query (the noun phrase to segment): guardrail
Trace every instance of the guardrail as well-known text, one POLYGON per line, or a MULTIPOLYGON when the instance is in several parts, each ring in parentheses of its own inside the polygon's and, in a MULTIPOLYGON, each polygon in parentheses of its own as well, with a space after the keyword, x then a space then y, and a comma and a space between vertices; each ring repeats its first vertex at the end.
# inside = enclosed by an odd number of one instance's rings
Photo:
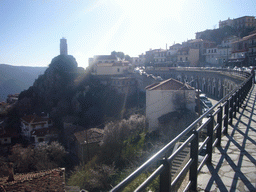
POLYGON ((232 121, 235 117, 252 86, 252 80, 253 76, 251 75, 237 88, 228 94, 191 124, 183 131, 138 168, 110 191, 113 192, 121 191, 133 181, 141 174, 150 168, 151 174, 137 187, 136 192, 145 190, 150 184, 154 180, 158 177, 160 178, 159 187, 159 191, 171 191, 182 177, 189 171, 189 181, 184 191, 190 190, 195 192, 197 189, 197 176, 201 169, 205 163, 211 163, 212 159, 212 151, 215 146, 220 146, 222 134, 227 134, 228 130, 228 125, 232 125, 232 121), (175 178, 171 178, 172 160, 187 147, 190 147, 190 158, 186 161, 185 165, 175 178), (203 143, 199 148, 199 133, 207 127, 207 135, 203 142, 203 143), (205 145, 206 147, 206 154, 200 164, 198 161, 198 155, 205 145), (182 145, 172 152, 174 145, 182 139, 186 138, 182 144, 182 145), (208 118, 207 121, 201 124, 203 118, 208 118))

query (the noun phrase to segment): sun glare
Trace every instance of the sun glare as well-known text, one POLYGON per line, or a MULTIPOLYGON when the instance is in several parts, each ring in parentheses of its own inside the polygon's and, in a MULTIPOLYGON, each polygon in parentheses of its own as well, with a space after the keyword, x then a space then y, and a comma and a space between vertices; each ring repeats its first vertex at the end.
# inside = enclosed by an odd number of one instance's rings
POLYGON ((127 16, 128 17, 132 18, 137 21, 142 20, 147 23, 152 22, 157 22, 162 19, 165 18, 172 18, 179 19, 179 15, 183 6, 183 0, 179 1, 163 0, 155 1, 139 0, 141 1, 133 0, 129 1, 125 0, 113 0, 115 3, 119 5, 127 16))

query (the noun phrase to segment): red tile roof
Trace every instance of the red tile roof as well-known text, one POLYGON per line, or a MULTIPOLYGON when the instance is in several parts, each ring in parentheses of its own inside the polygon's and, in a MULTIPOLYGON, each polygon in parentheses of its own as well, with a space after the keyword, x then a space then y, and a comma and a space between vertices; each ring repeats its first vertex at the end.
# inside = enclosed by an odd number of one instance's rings
POLYGON ((149 90, 192 90, 195 89, 187 84, 184 84, 181 82, 177 80, 170 78, 170 79, 163 81, 162 82, 147 86, 146 89, 149 90))
POLYGON ((9 192, 7 191, 18 192, 32 191, 41 192, 48 192, 53 191, 64 192, 65 184, 65 169, 63 168, 57 168, 59 169, 54 169, 46 171, 37 172, 33 172, 25 174, 15 174, 14 177, 14 181, 8 182, 8 177, 4 177, 0 178, 0 191, 4 191, 9 192))
POLYGON ((22 120, 28 123, 35 123, 40 122, 47 121, 50 119, 47 117, 41 117, 37 115, 33 114, 34 115, 28 115, 21 118, 22 120))

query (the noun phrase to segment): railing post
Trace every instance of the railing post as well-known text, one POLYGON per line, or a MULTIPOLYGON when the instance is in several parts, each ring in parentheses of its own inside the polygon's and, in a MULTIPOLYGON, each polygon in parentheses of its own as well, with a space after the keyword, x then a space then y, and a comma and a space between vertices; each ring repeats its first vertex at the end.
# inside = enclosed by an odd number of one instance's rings
POLYGON ((233 105, 234 110, 234 114, 233 117, 236 118, 236 113, 238 109, 238 91, 236 91, 234 97, 234 102, 233 103, 234 107, 233 105))
POLYGON ((222 120, 223 122, 222 117, 223 113, 222 110, 223 112, 223 107, 221 106, 217 107, 219 108, 219 111, 217 117, 217 122, 219 126, 217 130, 216 136, 218 140, 217 145, 217 146, 221 146, 221 139, 222 125, 222 120))
POLYGON ((195 136, 195 138, 191 141, 190 154, 190 158, 194 160, 193 161, 190 167, 189 176, 189 180, 191 181, 190 190, 191 191, 197 191, 197 175, 198 159, 198 133, 195 129, 193 132, 193 133, 195 136))
POLYGON ((171 165, 168 161, 166 157, 162 160, 162 164, 164 165, 164 170, 160 175, 160 191, 163 192, 169 192, 171 187, 171 165))
POLYGON ((229 125, 232 125, 233 117, 233 107, 234 109, 233 104, 234 100, 234 96, 233 93, 230 99, 230 100, 229 104, 230 102, 229 115, 230 118, 229 125))
POLYGON ((208 155, 209 153, 209 157, 206 162, 210 164, 212 163, 212 152, 213 136, 213 117, 214 116, 210 115, 210 119, 211 119, 208 125, 207 126, 207 135, 209 138, 209 142, 208 140, 207 145, 206 149, 208 155))
POLYGON ((228 126, 229 114, 229 100, 230 99, 226 100, 226 103, 224 113, 225 113, 224 126, 225 130, 224 128, 224 134, 227 134, 228 130, 228 126))
POLYGON ((242 88, 240 88, 238 92, 238 108, 237 112, 239 112, 239 110, 242 105, 242 88))

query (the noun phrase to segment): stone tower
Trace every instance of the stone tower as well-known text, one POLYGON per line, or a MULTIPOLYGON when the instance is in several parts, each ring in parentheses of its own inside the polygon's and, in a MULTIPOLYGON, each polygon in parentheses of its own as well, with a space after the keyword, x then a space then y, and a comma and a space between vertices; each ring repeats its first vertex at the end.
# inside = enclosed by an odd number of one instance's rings
POLYGON ((63 39, 60 39, 60 55, 67 55, 67 40, 65 38, 61 38, 63 39))

